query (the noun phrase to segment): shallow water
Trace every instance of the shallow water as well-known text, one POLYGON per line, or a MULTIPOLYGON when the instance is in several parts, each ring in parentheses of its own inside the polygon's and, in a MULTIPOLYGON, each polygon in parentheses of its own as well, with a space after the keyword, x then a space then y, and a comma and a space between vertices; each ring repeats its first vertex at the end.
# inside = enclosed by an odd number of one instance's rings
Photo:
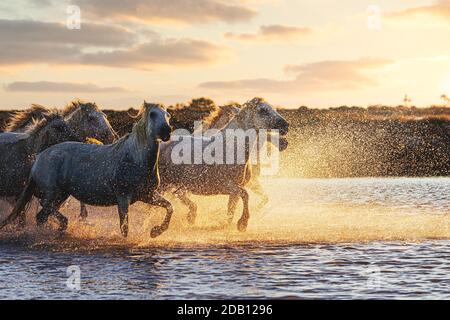
POLYGON ((235 227, 240 207, 231 227, 226 224, 226 197, 193 198, 199 203, 198 219, 194 228, 185 223, 186 209, 174 200, 176 212, 170 230, 157 239, 149 239, 149 229, 162 221, 163 211, 148 208, 141 204, 134 205, 130 213, 130 236, 125 240, 120 237, 117 214, 114 208, 90 208, 89 226, 77 222, 78 204, 73 199, 63 211, 70 218, 70 226, 66 236, 60 239, 52 229, 36 230, 29 215, 30 227, 21 233, 12 229, 0 233, 0 298, 94 299, 109 298, 117 299, 230 298, 437 298, 450 299, 450 178, 393 179, 263 179, 263 185, 270 198, 268 205, 258 211, 258 197, 252 193, 251 218, 246 234, 238 232, 235 227), (67 266, 78 266, 81 278, 79 290, 67 286, 67 266))

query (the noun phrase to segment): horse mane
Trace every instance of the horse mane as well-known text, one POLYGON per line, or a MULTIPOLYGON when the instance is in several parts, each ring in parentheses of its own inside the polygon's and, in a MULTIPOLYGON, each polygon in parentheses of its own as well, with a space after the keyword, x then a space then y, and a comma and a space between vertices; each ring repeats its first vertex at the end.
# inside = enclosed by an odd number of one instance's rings
POLYGON ((157 106, 161 106, 163 105, 148 103, 144 102, 141 106, 136 116, 128 115, 134 119, 138 119, 136 123, 133 126, 132 132, 125 135, 116 142, 115 146, 117 147, 124 143, 132 134, 136 135, 139 146, 142 147, 147 144, 146 129, 147 131, 147 123, 146 119, 148 118, 148 114, 153 107, 157 106))
POLYGON ((79 99, 75 99, 68 103, 64 108, 62 112, 64 117, 65 116, 66 116, 73 113, 80 108, 81 108, 89 112, 96 112, 100 111, 98 107, 95 103, 87 102, 85 102, 79 99))
POLYGON ((223 116, 229 116, 231 121, 232 115, 233 117, 236 113, 237 114, 235 110, 240 108, 236 105, 224 105, 226 106, 221 106, 218 108, 207 117, 203 120, 203 128, 205 129, 214 128, 217 122, 222 119, 223 116))
POLYGON ((50 114, 53 112, 50 108, 37 104, 32 104, 31 108, 27 109, 27 110, 15 112, 11 118, 9 119, 6 127, 4 132, 13 132, 21 129, 25 129, 30 126, 34 125, 36 121, 43 119, 46 114, 50 114))
POLYGON ((49 110, 49 112, 45 114, 43 114, 43 118, 39 120, 37 120, 33 119, 33 123, 29 126, 27 128, 25 132, 26 133, 30 135, 34 135, 44 128, 51 122, 54 120, 59 119, 63 120, 63 117, 59 111, 55 110, 49 110))
POLYGON ((246 107, 257 107, 259 104, 263 103, 267 103, 264 98, 260 97, 256 97, 252 99, 247 101, 243 106, 246 107))
POLYGON ((210 128, 216 121, 222 117, 225 112, 220 106, 219 108, 217 108, 206 117, 202 120, 203 126, 205 128, 210 128))

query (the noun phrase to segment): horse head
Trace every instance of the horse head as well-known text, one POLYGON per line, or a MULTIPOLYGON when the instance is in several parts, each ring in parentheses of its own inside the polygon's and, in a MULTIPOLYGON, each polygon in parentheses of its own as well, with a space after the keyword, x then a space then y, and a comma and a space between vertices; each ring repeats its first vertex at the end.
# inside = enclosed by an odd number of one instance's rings
POLYGON ((106 115, 101 111, 95 103, 86 103, 78 101, 74 101, 66 108, 65 112, 69 113, 68 120, 76 129, 80 136, 84 137, 84 139, 93 138, 107 144, 114 142, 118 137, 107 119, 106 115))
POLYGON ((245 103, 238 116, 243 126, 249 129, 252 128, 258 130, 279 130, 280 135, 283 136, 287 134, 289 129, 289 125, 287 121, 268 103, 262 98, 255 98, 245 103))
POLYGON ((170 140, 172 129, 169 123, 170 115, 162 104, 148 103, 144 101, 140 114, 142 116, 142 120, 145 125, 145 131, 146 137, 148 141, 153 140, 160 140, 166 142, 170 140))
POLYGON ((34 135, 38 137, 38 139, 35 143, 39 150, 39 152, 53 145, 68 141, 82 141, 81 137, 69 126, 62 115, 57 112, 52 112, 43 115, 43 120, 38 121, 25 132, 30 135, 34 135))

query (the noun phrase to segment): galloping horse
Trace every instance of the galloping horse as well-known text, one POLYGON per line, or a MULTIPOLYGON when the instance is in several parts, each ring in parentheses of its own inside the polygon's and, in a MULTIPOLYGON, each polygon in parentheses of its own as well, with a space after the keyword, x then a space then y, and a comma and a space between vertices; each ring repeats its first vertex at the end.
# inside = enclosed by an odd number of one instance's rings
POLYGON ((49 215, 55 216, 59 222, 59 229, 62 233, 67 228, 68 220, 58 210, 68 197, 72 196, 85 203, 98 206, 106 206, 117 205, 120 219, 120 230, 125 238, 128 233, 128 210, 130 205, 137 201, 141 201, 151 205, 164 207, 167 211, 164 221, 160 226, 155 226, 151 231, 151 236, 156 237, 168 228, 173 210, 170 203, 155 192, 159 185, 158 162, 160 141, 169 141, 171 132, 171 128, 168 122, 169 115, 161 105, 144 103, 140 112, 141 119, 134 125, 132 132, 111 145, 95 145, 69 142, 60 144, 47 149, 38 156, 32 168, 28 183, 11 214, 0 227, 14 220, 23 210, 33 195, 39 198, 43 209, 36 216, 37 224, 42 225, 47 222, 49 215))
MULTIPOLYGON (((194 131, 194 134, 199 132, 200 129, 203 129, 203 133, 206 137, 212 135, 215 131, 209 129, 221 129, 231 122, 235 116, 240 112, 240 108, 234 105, 227 105, 219 108, 218 112, 211 115, 211 117, 206 118, 202 124, 202 128, 199 128, 194 131)), ((261 198, 261 202, 258 206, 259 209, 264 207, 268 203, 269 199, 262 186, 258 178, 259 178, 261 171, 261 163, 258 158, 256 162, 246 168, 249 170, 251 169, 251 173, 249 171, 246 175, 251 174, 251 180, 248 182, 247 187, 261 198)), ((283 136, 278 136, 278 150, 281 152, 287 148, 288 144, 287 139, 283 136)), ((197 210, 196 204, 191 201, 186 203, 192 212, 197 210)), ((268 134, 267 138, 267 142, 271 143, 273 134, 268 134)), ((231 224, 232 217, 231 215, 228 220, 231 224)))
MULTIPOLYGON (((95 103, 88 103, 77 100, 68 103, 62 111, 64 118, 71 129, 77 133, 82 140, 88 142, 97 140, 108 145, 119 138, 108 121, 106 116, 98 107, 95 103)), ((30 109, 24 111, 18 112, 9 120, 5 132, 24 132, 34 121, 42 119, 45 115, 54 112, 50 109, 41 105, 33 104, 30 109)), ((88 214, 86 206, 80 202, 80 219, 85 220, 88 214)))
POLYGON ((243 200, 243 212, 238 224, 238 228, 241 232, 246 230, 249 218, 248 194, 244 187, 250 179, 251 173, 250 155, 256 144, 256 140, 245 139, 244 144, 237 147, 245 151, 245 161, 241 163, 228 164, 225 160, 221 163, 207 164, 203 163, 199 164, 189 163, 174 164, 172 157, 175 145, 178 149, 191 150, 192 145, 200 145, 203 151, 211 143, 211 139, 223 142, 222 146, 226 149, 227 141, 234 145, 235 136, 229 137, 226 130, 241 130, 245 131, 252 129, 256 131, 278 129, 283 137, 287 133, 289 125, 267 102, 260 98, 255 98, 245 104, 236 116, 223 128, 211 137, 184 136, 180 142, 170 142, 161 146, 161 158, 160 162, 161 186, 161 191, 176 189, 176 195, 189 207, 188 222, 193 223, 195 219, 195 204, 187 196, 188 192, 199 195, 230 195, 228 210, 230 216, 239 198, 243 200))
MULTIPOLYGON (((79 136, 70 128, 61 115, 56 112, 50 112, 44 114, 40 121, 34 121, 27 129, 24 133, 0 133, 0 197, 17 199, 20 195, 26 183, 36 155, 52 145, 71 140, 76 141, 80 141, 79 136)), ((21 219, 21 224, 25 224, 22 216, 21 219)))

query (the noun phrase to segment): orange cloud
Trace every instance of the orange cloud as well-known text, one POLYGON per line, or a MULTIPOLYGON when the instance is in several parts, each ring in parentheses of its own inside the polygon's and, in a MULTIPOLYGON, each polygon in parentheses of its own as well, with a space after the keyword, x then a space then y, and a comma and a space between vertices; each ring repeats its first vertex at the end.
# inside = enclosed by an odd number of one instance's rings
POLYGON ((114 67, 129 68, 151 69, 163 66, 199 65, 213 63, 227 55, 227 49, 207 41, 192 39, 164 39, 155 34, 142 42, 138 42, 138 35, 121 27, 83 23, 81 30, 69 30, 62 24, 45 22, 14 20, 0 20, 0 42, 2 46, 0 53, 0 66, 31 64, 93 65, 114 67))
POLYGON ((72 0, 71 3, 78 5, 84 14, 98 19, 111 18, 129 20, 136 20, 144 22, 172 21, 190 24, 200 24, 215 21, 220 21, 228 23, 247 21, 254 17, 256 13, 253 9, 237 4, 238 2, 219 0, 131 0, 125 1, 121 0, 72 0))
POLYGON ((367 71, 372 71, 392 63, 389 60, 377 58, 364 58, 362 59, 347 61, 338 61, 334 60, 317 62, 300 65, 288 66, 284 69, 288 72, 296 74, 295 79, 289 80, 275 80, 266 78, 238 80, 234 81, 214 81, 202 83, 198 86, 202 88, 218 90, 243 90, 255 92, 289 93, 303 91, 336 90, 348 90, 359 89, 370 86, 374 86, 378 84, 375 77, 371 76, 367 71))
POLYGON ((442 0, 432 5, 411 8, 401 11, 393 12, 389 14, 389 17, 394 18, 410 18, 415 16, 424 15, 442 19, 450 23, 450 0, 442 0))
POLYGON ((225 37, 229 39, 234 39, 242 41, 286 41, 310 35, 312 33, 312 29, 307 27, 301 27, 278 25, 262 25, 257 33, 240 33, 236 34, 230 32, 225 34, 225 37))
POLYGON ((84 64, 88 64, 115 67, 138 68, 151 69, 160 66, 183 65, 190 65, 207 64, 215 62, 226 56, 229 51, 225 48, 206 41, 191 39, 166 39, 164 40, 157 40, 141 44, 133 48, 122 50, 109 51, 83 55, 80 62, 84 64))
POLYGON ((26 82, 18 81, 5 85, 4 88, 6 91, 17 92, 63 92, 104 93, 112 93, 127 92, 130 90, 120 87, 100 87, 94 84, 88 83, 53 82, 46 81, 32 82, 26 82))

